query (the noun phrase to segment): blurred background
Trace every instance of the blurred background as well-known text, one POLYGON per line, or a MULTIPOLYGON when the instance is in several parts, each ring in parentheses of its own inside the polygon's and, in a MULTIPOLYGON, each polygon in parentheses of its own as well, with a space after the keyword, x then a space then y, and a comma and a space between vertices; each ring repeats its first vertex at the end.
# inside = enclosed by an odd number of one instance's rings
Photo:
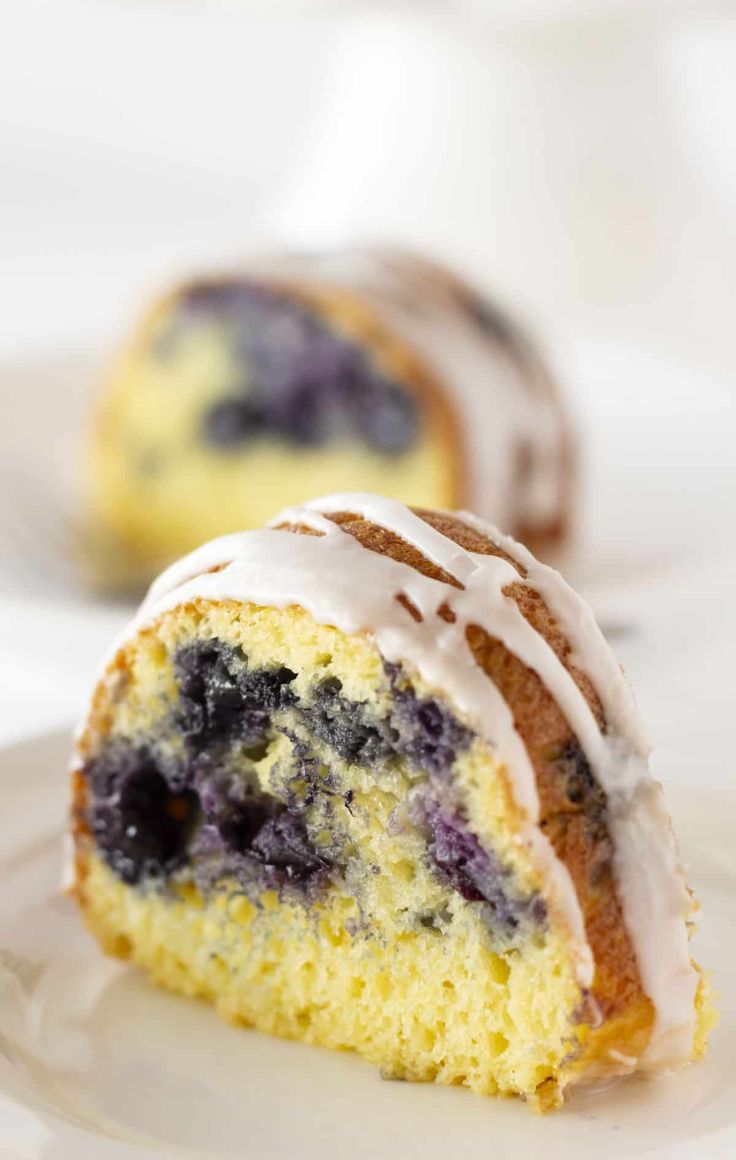
POLYGON ((127 609, 91 600, 73 584, 64 547, 79 431, 96 372, 148 297, 178 275, 203 267, 234 266, 240 256, 293 244, 312 248, 357 238, 410 243, 457 266, 527 322, 552 360, 577 416, 584 458, 580 536, 570 574, 592 600, 632 677, 657 743, 660 763, 691 773, 693 760, 719 776, 733 695, 730 668, 736 634, 731 599, 736 572, 736 349, 733 318, 736 280, 736 14, 731 2, 660 0, 477 0, 392 4, 274 0, 25 0, 0 15, 0 481, 0 741, 66 723, 80 710, 96 663, 127 609))

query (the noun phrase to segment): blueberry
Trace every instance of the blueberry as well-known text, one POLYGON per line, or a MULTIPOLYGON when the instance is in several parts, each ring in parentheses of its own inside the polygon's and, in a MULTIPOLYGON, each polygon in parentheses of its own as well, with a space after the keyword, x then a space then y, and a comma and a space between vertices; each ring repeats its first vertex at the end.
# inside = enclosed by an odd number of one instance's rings
POLYGON ((202 642, 180 649, 176 654, 174 667, 179 682, 180 696, 178 712, 178 723, 187 742, 196 749, 202 749, 213 742, 228 741, 238 737, 247 743, 257 741, 269 727, 268 715, 261 711, 245 712, 244 699, 234 674, 229 668, 225 654, 217 642, 202 642))
POLYGON ((310 842, 303 821, 291 814, 284 811, 265 823, 253 841, 251 849, 254 855, 266 865, 283 870, 289 880, 301 880, 317 872, 326 870, 329 865, 326 859, 320 857, 310 842))
POLYGON ((238 684, 247 705, 254 708, 261 708, 269 712, 294 704, 295 698, 289 686, 295 679, 297 674, 284 665, 266 669, 240 670, 237 678, 238 684))
POLYGON ((247 747, 256 746, 266 738, 270 727, 270 713, 294 698, 287 686, 296 675, 285 667, 251 671, 246 668, 242 651, 229 648, 215 639, 186 646, 176 652, 174 666, 179 685, 180 697, 176 715, 178 724, 191 748, 201 751, 213 744, 237 741, 247 747))
POLYGON ((306 306, 270 288, 234 281, 191 286, 181 299, 178 318, 173 324, 179 334, 189 318, 204 316, 222 325, 236 364, 250 386, 248 394, 236 392, 215 402, 202 416, 202 439, 216 448, 238 448, 251 439, 271 435, 304 448, 355 435, 383 454, 392 455, 403 451, 415 440, 419 423, 416 401, 398 385, 378 374, 361 346, 333 330, 306 306))
POLYGON ((355 408, 359 432, 362 438, 377 450, 388 455, 404 452, 416 438, 418 427, 418 414, 417 405, 413 398, 395 384, 382 380, 359 384, 355 397, 355 408))
POLYGON ((410 683, 403 677, 400 666, 387 664, 383 666, 389 678, 394 702, 392 722, 398 738, 396 745, 398 750, 420 768, 432 774, 448 775, 459 751, 466 749, 473 741, 473 733, 436 699, 418 697, 410 683))
POLYGON ((345 397, 360 381, 365 372, 365 360, 361 350, 353 344, 341 339, 335 334, 325 329, 315 327, 309 337, 309 343, 303 351, 300 366, 300 370, 306 381, 320 388, 323 394, 335 402, 345 397))
POLYGON ((429 854, 434 867, 441 878, 467 901, 486 903, 486 919, 492 928, 510 935, 518 926, 520 921, 525 918, 537 923, 543 922, 546 916, 544 902, 538 895, 520 897, 513 887, 510 873, 470 830, 459 812, 439 805, 436 801, 429 799, 424 803, 425 819, 430 831, 429 854))
POLYGON ((214 827, 219 834, 224 848, 237 852, 246 852, 259 831, 279 807, 279 803, 274 799, 255 792, 245 779, 228 772, 218 762, 209 760, 206 754, 195 761, 194 783, 200 800, 202 812, 206 824, 214 827))
POLYGON ((91 791, 89 823, 98 848, 104 858, 123 881, 132 885, 147 877, 163 877, 171 873, 183 860, 187 844, 198 817, 198 796, 190 790, 173 793, 151 754, 145 749, 113 743, 88 765, 85 772, 91 791))
POLYGON ((193 878, 207 892, 226 878, 234 879, 248 896, 256 900, 265 889, 281 890, 298 886, 306 899, 316 898, 318 890, 327 882, 332 865, 324 855, 318 854, 312 845, 302 822, 284 810, 266 820, 251 840, 239 850, 227 845, 220 830, 208 823, 201 827, 191 847, 193 878))
POLYGON ((217 448, 239 447, 244 443, 263 434, 267 427, 266 418, 262 409, 256 401, 235 396, 222 399, 212 405, 204 414, 202 421, 202 432, 205 442, 217 448))
POLYGON ((576 738, 572 737, 555 753, 545 755, 558 785, 563 788, 570 807, 562 806, 552 819, 553 826, 567 826, 570 822, 570 815, 576 815, 576 825, 584 830, 586 844, 591 853, 588 865, 589 880, 595 887, 605 875, 612 873, 613 848, 608 827, 608 811, 606 794, 594 777, 589 763, 576 738))
POLYGON ((271 403, 270 410, 270 427, 280 437, 299 447, 317 446, 325 442, 329 420, 329 414, 318 391, 307 383, 293 389, 289 396, 271 403))
POLYGON ((432 834, 430 852, 436 866, 440 869, 450 885, 468 901, 487 901, 498 893, 498 869, 473 833, 465 828, 457 814, 445 813, 434 805, 427 810, 427 818, 432 834))
POLYGON ((331 864, 326 857, 318 854, 311 843, 303 820, 272 796, 251 789, 238 779, 226 776, 222 770, 215 769, 212 773, 198 780, 204 822, 191 849, 196 871, 197 863, 201 863, 201 873, 211 885, 225 877, 235 877, 247 891, 259 893, 265 887, 277 889, 290 882, 299 883, 328 870, 331 864))

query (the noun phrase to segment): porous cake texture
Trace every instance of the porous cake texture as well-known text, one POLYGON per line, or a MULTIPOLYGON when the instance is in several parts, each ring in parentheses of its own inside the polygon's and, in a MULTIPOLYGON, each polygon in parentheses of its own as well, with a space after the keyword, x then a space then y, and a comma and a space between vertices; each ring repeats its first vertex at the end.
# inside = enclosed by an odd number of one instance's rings
POLYGON ((646 772, 646 743, 627 685, 586 608, 557 575, 514 542, 471 516, 419 510, 370 495, 348 493, 284 512, 269 529, 223 537, 163 573, 104 667, 78 739, 73 778, 76 895, 88 926, 107 951, 132 959, 166 987, 210 999, 225 1018, 278 1035, 363 1054, 388 1077, 466 1085, 483 1094, 520 1095, 542 1111, 558 1105, 570 1084, 605 1075, 680 1065, 702 1053, 711 1016, 708 989, 687 950, 694 905, 685 884, 659 787, 646 772))

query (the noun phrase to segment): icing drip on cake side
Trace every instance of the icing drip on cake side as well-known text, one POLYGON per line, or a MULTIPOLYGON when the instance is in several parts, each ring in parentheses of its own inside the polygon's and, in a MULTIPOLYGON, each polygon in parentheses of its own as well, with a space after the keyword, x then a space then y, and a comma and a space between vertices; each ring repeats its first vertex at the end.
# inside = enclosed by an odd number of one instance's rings
POLYGON ((607 797, 609 830, 614 844, 614 863, 623 913, 635 951, 643 989, 655 1004, 655 1026, 642 1062, 654 1066, 688 1058, 693 1032, 697 977, 690 958, 685 920, 693 910, 661 784, 650 776, 647 763, 651 747, 630 687, 596 622, 591 609, 555 570, 537 560, 525 547, 469 513, 456 513, 467 525, 490 537, 527 571, 527 583, 540 594, 572 647, 571 662, 588 675, 603 707, 607 730, 593 758, 579 734, 579 740, 607 797))
POLYGON ((427 685, 444 692, 472 726, 503 759, 513 797, 525 817, 521 836, 550 889, 552 905, 567 926, 575 948, 580 983, 589 987, 595 970, 570 874, 539 827, 539 802, 534 771, 507 702, 475 661, 464 634, 471 623, 499 640, 537 674, 565 716, 608 800, 608 824, 623 915, 635 952, 642 985, 656 1010, 652 1034, 641 1064, 677 1066, 689 1059, 693 1047, 697 975, 689 959, 685 920, 692 909, 659 785, 648 775, 648 746, 631 692, 589 610, 555 571, 540 564, 516 542, 464 512, 460 518, 497 544, 528 571, 524 580, 506 559, 467 552, 398 502, 360 494, 330 496, 281 513, 273 523, 309 526, 319 535, 297 535, 275 528, 227 536, 207 544, 168 569, 156 581, 120 644, 167 610, 192 600, 231 600, 278 607, 301 605, 318 621, 348 633, 369 632, 388 662, 409 661, 427 685), (606 731, 602 733, 589 706, 567 669, 503 590, 510 584, 525 584, 540 593, 573 648, 575 664, 590 678, 605 711, 606 731), (463 585, 459 587, 426 577, 408 565, 367 549, 326 516, 349 511, 394 533, 463 585), (417 622, 395 597, 404 594, 423 617, 417 622), (456 617, 452 624, 436 614, 441 605, 449 605, 456 617))

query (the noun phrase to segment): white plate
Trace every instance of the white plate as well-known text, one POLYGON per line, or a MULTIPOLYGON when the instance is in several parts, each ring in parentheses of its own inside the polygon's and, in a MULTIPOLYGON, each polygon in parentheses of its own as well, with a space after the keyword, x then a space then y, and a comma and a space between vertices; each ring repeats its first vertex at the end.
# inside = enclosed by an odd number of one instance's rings
POLYGON ((208 1007, 157 990, 135 969, 104 958, 82 928, 73 904, 58 893, 62 820, 66 796, 67 735, 54 734, 0 751, 0 874, 4 885, 0 901, 0 1157, 17 1160, 142 1160, 146 1157, 221 1157, 258 1160, 279 1158, 441 1160, 459 1156, 564 1160, 647 1157, 651 1160, 712 1160, 736 1156, 736 1008, 730 983, 736 972, 736 933, 732 919, 736 869, 731 819, 736 815, 736 790, 694 796, 676 788, 671 797, 693 882, 702 900, 704 916, 695 949, 722 985, 721 1019, 707 1060, 680 1073, 652 1080, 635 1079, 574 1096, 562 1111, 547 1118, 535 1117, 520 1102, 486 1100, 460 1089, 383 1082, 371 1067, 354 1057, 275 1040, 222 1024, 208 1007))

